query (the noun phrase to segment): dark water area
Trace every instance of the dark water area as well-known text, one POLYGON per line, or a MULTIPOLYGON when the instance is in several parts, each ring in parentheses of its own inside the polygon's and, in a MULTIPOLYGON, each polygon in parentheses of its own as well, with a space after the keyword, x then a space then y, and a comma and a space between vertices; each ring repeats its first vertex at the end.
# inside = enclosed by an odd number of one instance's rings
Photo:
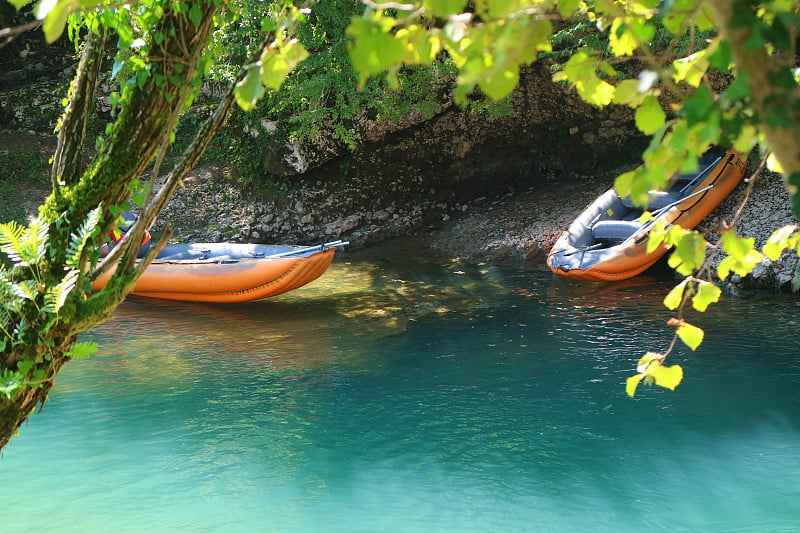
POLYGON ((508 270, 419 253, 399 242, 338 258, 329 272, 311 286, 273 299, 241 305, 204 305, 130 298, 111 320, 84 336, 101 344, 99 355, 67 364, 43 413, 35 414, 0 459, 0 484, 4 489, 1 531, 366 531, 795 531, 800 521, 800 308, 793 297, 764 295, 723 301, 692 320, 707 332, 700 350, 677 349, 668 362, 684 366, 685 380, 674 392, 656 387, 642 387, 634 400, 625 396, 624 383, 645 350, 664 350, 670 341, 669 312, 660 304, 670 285, 652 276, 614 284, 585 284, 556 279, 548 272, 508 270))

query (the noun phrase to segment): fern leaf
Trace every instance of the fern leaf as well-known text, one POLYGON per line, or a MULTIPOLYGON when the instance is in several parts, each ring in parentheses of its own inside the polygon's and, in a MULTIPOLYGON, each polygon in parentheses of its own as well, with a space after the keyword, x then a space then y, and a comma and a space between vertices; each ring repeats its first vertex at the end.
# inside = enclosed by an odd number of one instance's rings
POLYGON ((43 260, 47 251, 47 246, 49 235, 49 225, 42 222, 42 220, 37 218, 36 220, 32 222, 27 232, 29 239, 29 249, 32 260, 33 263, 38 264, 43 260))
POLYGON ((14 318, 11 314, 11 310, 5 306, 0 306, 0 332, 7 336, 10 336, 8 329, 10 325, 14 322, 14 318))
POLYGON ((25 258, 25 252, 23 237, 26 228, 14 221, 4 224, 0 224, 0 249, 13 263, 18 265, 27 262, 25 258))
POLYGON ((38 293, 37 287, 38 285, 35 280, 25 280, 16 283, 12 283, 10 288, 13 296, 33 301, 35 301, 38 293))
POLYGON ((100 206, 89 212, 89 213, 84 221, 78 229, 77 233, 71 234, 69 243, 67 249, 66 268, 71 269, 79 269, 80 265, 80 259, 87 242, 100 221, 102 214, 100 206))
POLYGON ((2 301, 5 302, 10 294, 11 290, 12 281, 6 268, 5 265, 0 264, 0 297, 2 297, 2 301))
POLYGON ((89 341, 75 342, 66 355, 74 359, 79 359, 87 357, 91 355, 97 351, 98 347, 97 343, 89 341))
POLYGON ((75 269, 70 269, 64 277, 56 286, 48 288, 45 297, 45 304, 42 310, 49 313, 56 314, 63 306, 69 293, 75 288, 79 275, 79 271, 75 269))

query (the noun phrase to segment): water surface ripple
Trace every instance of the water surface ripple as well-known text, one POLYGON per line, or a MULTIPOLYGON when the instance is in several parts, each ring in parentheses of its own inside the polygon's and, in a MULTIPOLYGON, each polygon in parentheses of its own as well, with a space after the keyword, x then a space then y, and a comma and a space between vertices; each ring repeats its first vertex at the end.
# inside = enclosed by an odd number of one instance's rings
POLYGON ((337 265, 318 283, 280 298, 241 306, 180 304, 133 298, 121 306, 114 319, 85 336, 101 344, 99 355, 67 365, 48 404, 7 448, 0 463, 0 483, 5 489, 0 531, 232 532, 601 531, 794 531, 800 521, 800 309, 792 299, 779 297, 727 300, 695 320, 706 330, 707 340, 696 353, 679 348, 671 360, 684 366, 686 378, 675 392, 647 387, 633 401, 624 395, 624 381, 645 349, 664 349, 669 342, 666 310, 660 305, 668 285, 648 277, 621 284, 581 284, 553 279, 549 274, 508 272, 493 268, 456 264, 440 258, 418 258, 401 263, 359 257, 337 265))

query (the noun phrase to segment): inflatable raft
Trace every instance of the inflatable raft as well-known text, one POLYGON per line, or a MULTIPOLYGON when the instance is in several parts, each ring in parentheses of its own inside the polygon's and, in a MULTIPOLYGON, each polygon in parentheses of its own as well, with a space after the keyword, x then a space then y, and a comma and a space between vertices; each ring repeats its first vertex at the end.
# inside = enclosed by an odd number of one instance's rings
POLYGON ((638 221, 644 210, 633 205, 628 198, 620 198, 613 188, 602 195, 585 209, 557 241, 547 257, 548 267, 558 275, 578 279, 604 281, 624 280, 636 276, 654 264, 668 249, 662 245, 648 254, 647 245, 649 232, 656 221, 662 220, 669 224, 676 224, 686 229, 693 229, 739 184, 744 174, 746 163, 742 153, 712 149, 700 158, 698 172, 680 176, 667 191, 650 191, 650 200, 647 209, 656 217, 644 225, 638 221))
MULTIPOLYGON (((134 286, 133 294, 149 297, 175 300, 209 302, 241 302, 266 298, 299 288, 319 278, 330 266, 336 249, 349 243, 342 240, 314 246, 294 246, 224 243, 171 244, 164 247, 157 257, 145 270, 134 286)), ((93 290, 101 290, 113 274, 113 268, 96 279, 92 286, 93 290)))

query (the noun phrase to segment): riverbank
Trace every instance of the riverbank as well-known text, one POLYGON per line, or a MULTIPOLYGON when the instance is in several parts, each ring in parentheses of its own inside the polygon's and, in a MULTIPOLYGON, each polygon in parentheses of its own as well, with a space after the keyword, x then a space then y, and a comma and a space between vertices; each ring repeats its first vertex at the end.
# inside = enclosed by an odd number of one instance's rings
MULTIPOLYGON (((357 189, 326 191, 323 183, 300 186, 278 200, 269 202, 249 196, 224 177, 220 169, 199 168, 188 178, 161 217, 161 224, 170 221, 176 229, 177 240, 232 240, 309 243, 335 239, 349 240, 351 251, 399 236, 421 235, 420 243, 469 262, 493 262, 527 270, 546 269, 545 257, 557 238, 587 204, 613 184, 614 176, 628 168, 597 175, 542 175, 530 188, 520 191, 508 191, 495 197, 482 197, 466 203, 445 204, 428 200, 423 191, 413 203, 372 210, 368 199, 353 202, 357 189)), ((750 201, 744 208, 736 229, 740 234, 754 237, 757 248, 761 248, 775 228, 796 223, 782 176, 764 171, 750 187, 750 174, 737 188, 698 228, 715 240, 714 229, 733 220, 750 188, 750 201)), ((764 259, 751 276, 742 279, 734 275, 727 284, 731 291, 749 290, 790 291, 798 263, 797 255, 786 253, 775 262, 764 259)), ((716 263, 724 256, 718 253, 716 263)))
MULTIPOLYGON (((351 251, 393 238, 418 234, 422 244, 469 262, 500 262, 519 269, 545 269, 545 256, 559 235, 585 206, 611 185, 616 174, 626 168, 593 176, 546 173, 535 178, 533 185, 524 190, 506 191, 495 197, 483 197, 467 202, 446 203, 426 196, 425 190, 413 196, 414 201, 377 207, 371 200, 372 186, 368 178, 354 178, 346 183, 300 182, 286 185, 283 191, 268 193, 244 189, 223 167, 201 163, 186 179, 160 217, 154 229, 156 236, 168 222, 173 226, 173 242, 211 242, 234 241, 308 244, 338 239, 349 240, 351 251)), ((764 172, 753 184, 750 203, 744 208, 737 230, 742 234, 755 237, 757 247, 762 246, 775 228, 796 222, 790 206, 789 196, 779 175, 764 172)), ((765 260, 744 281, 734 276, 730 288, 789 291, 797 268, 798 256, 786 252, 777 262, 765 260)), ((748 178, 697 229, 710 233, 723 222, 731 221, 745 197, 749 184, 748 178)), ((0 131, 0 146, 24 150, 52 151, 52 137, 0 131)), ((48 191, 41 187, 33 188, 19 183, 15 205, 23 205, 30 215, 48 191)))

